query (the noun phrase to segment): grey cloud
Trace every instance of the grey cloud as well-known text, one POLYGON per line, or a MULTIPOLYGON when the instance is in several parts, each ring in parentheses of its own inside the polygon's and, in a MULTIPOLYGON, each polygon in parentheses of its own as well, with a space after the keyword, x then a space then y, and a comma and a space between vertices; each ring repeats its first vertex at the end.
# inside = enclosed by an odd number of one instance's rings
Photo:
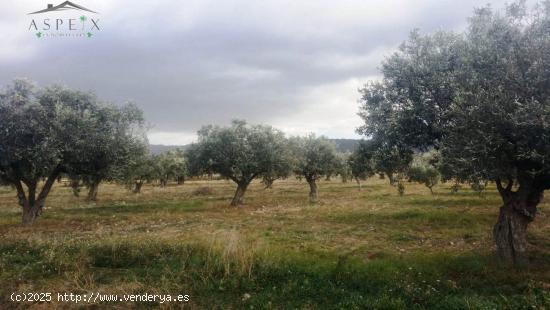
MULTIPOLYGON (((256 123, 294 117, 300 107, 315 106, 315 102, 303 102, 305 92, 353 79, 377 75, 379 62, 406 37, 411 29, 420 28, 424 33, 440 29, 457 29, 463 26, 477 1, 418 1, 419 8, 410 13, 400 11, 407 0, 397 1, 394 8, 383 10, 384 16, 375 15, 379 1, 369 1, 369 8, 365 8, 363 0, 339 2, 333 1, 307 2, 282 5, 279 11, 263 8, 244 1, 235 1, 223 8, 201 11, 196 16, 187 12, 185 3, 178 1, 175 10, 169 7, 177 1, 162 1, 158 4, 135 2, 123 12, 114 7, 101 13, 102 31, 90 40, 67 39, 43 40, 27 40, 34 52, 31 57, 22 60, 0 59, 0 81, 3 85, 18 76, 28 76, 43 85, 60 82, 76 88, 94 90, 103 98, 117 102, 132 100, 144 109, 147 117, 157 131, 194 132, 205 123, 226 123, 233 118, 244 118, 256 123), (374 18, 361 19, 361 12, 354 12, 355 4, 374 18), (316 7, 324 19, 315 17, 316 12, 307 13, 310 7, 316 7), (238 11, 241 4, 252 12, 238 11), (304 12, 310 16, 302 18, 298 15, 304 12), (353 18, 346 19, 347 14, 353 14, 353 18), (285 21, 278 21, 283 14, 285 21)), ((21 36, 33 36, 23 28, 21 36)), ((349 136, 354 136, 354 127, 349 127, 349 136)), ((270 8, 277 7, 277 2, 270 2, 270 8)), ((501 6, 502 2, 494 2, 494 6, 501 6)), ((309 120, 303 119, 305 128, 309 120)), ((293 118, 293 123, 301 122, 293 118)))

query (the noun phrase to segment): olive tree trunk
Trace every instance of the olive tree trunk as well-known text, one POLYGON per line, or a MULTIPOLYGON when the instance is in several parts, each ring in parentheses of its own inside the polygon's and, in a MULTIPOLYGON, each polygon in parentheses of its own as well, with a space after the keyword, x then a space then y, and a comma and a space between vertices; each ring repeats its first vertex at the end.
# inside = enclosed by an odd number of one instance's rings
POLYGON ((231 203, 230 205, 235 207, 243 203, 244 203, 244 195, 246 191, 249 184, 250 183, 240 183, 236 184, 238 185, 235 193, 231 203))
POLYGON ((310 203, 315 203, 318 201, 317 186, 315 177, 307 177, 306 179, 310 187, 309 199, 310 203))
POLYGON ((136 181, 134 185, 133 193, 138 194, 136 193, 141 193, 141 189, 143 185, 144 182, 140 180, 141 181, 136 181))
POLYGON ((70 182, 70 186, 72 190, 72 192, 75 197, 79 197, 80 193, 80 180, 76 179, 71 179, 70 182))
POLYGON ((360 179, 356 177, 355 180, 358 186, 358 189, 361 190, 362 188, 361 180, 360 179))
POLYGON ((387 172, 383 175, 386 175, 388 177, 390 185, 395 185, 396 181, 394 176, 393 173, 394 172, 387 172))
POLYGON ((97 201, 97 197, 100 181, 101 180, 93 180, 89 185, 89 189, 87 199, 89 201, 97 201))
POLYGON ((527 186, 522 186, 515 192, 512 191, 512 181, 509 181, 508 185, 505 189, 498 181, 497 186, 502 197, 504 203, 500 210, 498 219, 493 229, 493 235, 496 245, 498 258, 504 263, 518 265, 526 262, 527 246, 528 246, 527 237, 527 230, 528 224, 534 220, 537 210, 537 206, 543 198, 543 190, 538 189, 527 186))
POLYGON ((265 189, 272 189, 273 184, 275 180, 274 178, 266 177, 264 178, 263 178, 262 182, 265 186, 264 190, 265 189))
POLYGON ((23 206, 22 220, 22 224, 25 226, 31 226, 41 214, 44 206, 44 201, 42 200, 38 200, 40 201, 36 201, 32 204, 28 203, 23 206))
POLYGON ((37 189, 39 180, 26 180, 23 182, 20 180, 15 180, 11 182, 15 187, 17 191, 17 195, 19 204, 22 208, 22 224, 25 226, 31 226, 41 214, 45 204, 46 199, 52 187, 60 172, 60 168, 58 166, 46 180, 42 188, 38 194, 37 189), (27 188, 27 193, 24 189, 23 184, 25 184, 27 188))

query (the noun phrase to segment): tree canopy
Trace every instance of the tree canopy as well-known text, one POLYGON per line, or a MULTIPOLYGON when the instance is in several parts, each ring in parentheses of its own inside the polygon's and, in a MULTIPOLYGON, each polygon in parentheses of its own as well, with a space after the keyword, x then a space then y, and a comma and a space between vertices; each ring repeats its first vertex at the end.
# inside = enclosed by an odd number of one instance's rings
POLYGON ((52 86, 40 89, 27 80, 16 80, 0 94, 0 161, 0 181, 16 187, 19 203, 23 209, 23 224, 32 224, 42 211, 47 197, 54 182, 61 173, 80 175, 101 174, 103 170, 112 167, 112 163, 125 158, 123 148, 127 145, 122 142, 117 149, 110 147, 126 139, 141 139, 141 111, 131 105, 120 108, 101 102, 92 94, 73 90, 59 86, 52 86), (121 156, 116 159, 112 156, 121 156))
POLYGON ((373 158, 373 152, 375 151, 372 147, 372 140, 366 141, 361 141, 358 146, 354 151, 348 158, 348 164, 350 168, 351 176, 355 179, 361 189, 361 180, 365 180, 374 174, 375 170, 373 158))
POLYGON ((117 179, 124 169, 125 166, 134 158, 144 153, 147 142, 147 140, 142 130, 145 122, 142 111, 134 105, 130 104, 120 107, 99 103, 102 107, 95 111, 102 120, 98 129, 90 134, 87 138, 89 148, 87 158, 75 164, 69 172, 69 177, 73 179, 72 186, 78 186, 80 181, 89 189, 88 200, 95 201, 97 198, 99 184, 104 180, 112 180, 117 179))
POLYGON ((310 192, 309 197, 311 202, 317 202, 317 186, 316 181, 324 176, 329 176, 337 173, 340 166, 340 161, 337 154, 335 145, 324 137, 319 137, 312 134, 305 137, 294 137, 290 139, 291 146, 293 153, 293 157, 295 161, 294 168, 294 173, 305 178, 310 187, 310 192))
POLYGON ((382 64, 383 81, 368 84, 362 91, 362 116, 366 123, 359 131, 396 148, 410 151, 434 148, 440 150, 444 177, 473 182, 484 180, 495 181, 504 202, 494 234, 500 256, 507 261, 518 260, 526 250, 526 225, 533 220, 544 190, 550 188, 550 135, 548 123, 550 115, 550 73, 547 68, 550 61, 550 1, 541 2, 533 11, 527 10, 524 0, 509 4, 505 13, 496 12, 489 7, 478 8, 469 20, 468 29, 463 33, 440 32, 430 35, 423 35, 414 30, 409 39, 390 57, 382 64))
POLYGON ((125 166, 121 174, 119 174, 117 181, 125 183, 128 188, 132 190, 136 194, 141 193, 142 186, 147 182, 151 182, 157 178, 157 173, 155 157, 151 155, 144 152, 138 152, 136 156, 131 159, 125 166))
POLYGON ((268 174, 273 175, 280 169, 287 169, 288 149, 284 134, 280 131, 266 125, 249 125, 243 121, 233 121, 230 127, 210 126, 205 126, 198 133, 198 142, 188 150, 189 170, 195 174, 216 173, 237 183, 237 189, 231 205, 235 206, 243 202, 243 197, 249 184, 255 179, 268 174))
POLYGON ((431 149, 431 151, 415 155, 408 170, 407 174, 409 178, 409 181, 421 183, 427 187, 432 195, 434 194, 433 187, 438 184, 441 178, 440 173, 438 169, 438 163, 439 155, 437 151, 431 149))
POLYGON ((167 182, 171 179, 175 180, 179 185, 183 184, 185 180, 185 176, 187 175, 187 166, 183 152, 179 149, 171 151, 165 152, 161 154, 153 156, 153 163, 155 171, 156 177, 159 181, 162 187, 166 186, 167 182))

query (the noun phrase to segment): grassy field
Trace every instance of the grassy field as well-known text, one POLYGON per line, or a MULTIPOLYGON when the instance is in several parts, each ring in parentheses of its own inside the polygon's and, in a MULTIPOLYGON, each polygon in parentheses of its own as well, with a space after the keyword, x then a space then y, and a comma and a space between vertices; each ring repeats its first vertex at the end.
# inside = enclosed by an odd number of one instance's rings
POLYGON ((308 184, 292 179, 276 182, 273 189, 264 190, 260 183, 254 183, 247 192, 246 205, 238 208, 228 207, 234 188, 232 183, 224 181, 191 181, 182 186, 157 187, 145 186, 142 194, 135 195, 116 185, 104 184, 100 187, 99 203, 91 204, 73 196, 69 187, 58 184, 48 199, 47 208, 34 226, 29 228, 20 226, 20 209, 16 204, 14 191, 7 187, 0 188, 0 309, 23 308, 140 308, 301 309, 541 309, 550 308, 550 203, 542 202, 538 219, 529 227, 530 263, 522 269, 503 268, 495 261, 491 231, 501 202, 493 187, 482 198, 466 187, 453 195, 447 185, 437 186, 434 197, 422 185, 408 184, 405 196, 401 197, 383 180, 372 178, 359 191, 355 184, 336 180, 319 182, 320 204, 307 204, 308 184), (14 303, 9 300, 11 292, 98 292, 114 294, 190 294, 189 303, 148 303, 128 302, 88 304, 84 303, 14 303))

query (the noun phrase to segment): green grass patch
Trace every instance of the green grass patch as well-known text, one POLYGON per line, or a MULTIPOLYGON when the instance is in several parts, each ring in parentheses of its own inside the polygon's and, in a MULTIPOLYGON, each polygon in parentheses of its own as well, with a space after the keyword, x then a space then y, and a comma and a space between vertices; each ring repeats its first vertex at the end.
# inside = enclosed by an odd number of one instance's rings
POLYGON ((88 285, 114 287, 119 283, 132 283, 133 293, 142 293, 151 287, 167 292, 191 294, 194 305, 207 307, 214 304, 224 308, 314 308, 337 309, 414 309, 437 308, 441 309, 488 308, 535 308, 542 309, 550 304, 550 293, 544 289, 534 270, 527 270, 511 273, 498 267, 491 255, 473 253, 456 257, 444 254, 434 255, 387 256, 366 262, 356 256, 320 257, 293 252, 279 253, 274 257, 259 251, 249 257, 241 257, 238 251, 226 245, 207 247, 202 244, 180 244, 160 243, 153 240, 132 241, 123 239, 109 242, 74 242, 65 246, 50 244, 37 245, 27 242, 3 243, 0 249, 0 265, 2 281, 13 281, 24 278, 30 284, 43 283, 50 278, 59 277, 68 282, 82 283, 82 274, 94 274, 88 285))

